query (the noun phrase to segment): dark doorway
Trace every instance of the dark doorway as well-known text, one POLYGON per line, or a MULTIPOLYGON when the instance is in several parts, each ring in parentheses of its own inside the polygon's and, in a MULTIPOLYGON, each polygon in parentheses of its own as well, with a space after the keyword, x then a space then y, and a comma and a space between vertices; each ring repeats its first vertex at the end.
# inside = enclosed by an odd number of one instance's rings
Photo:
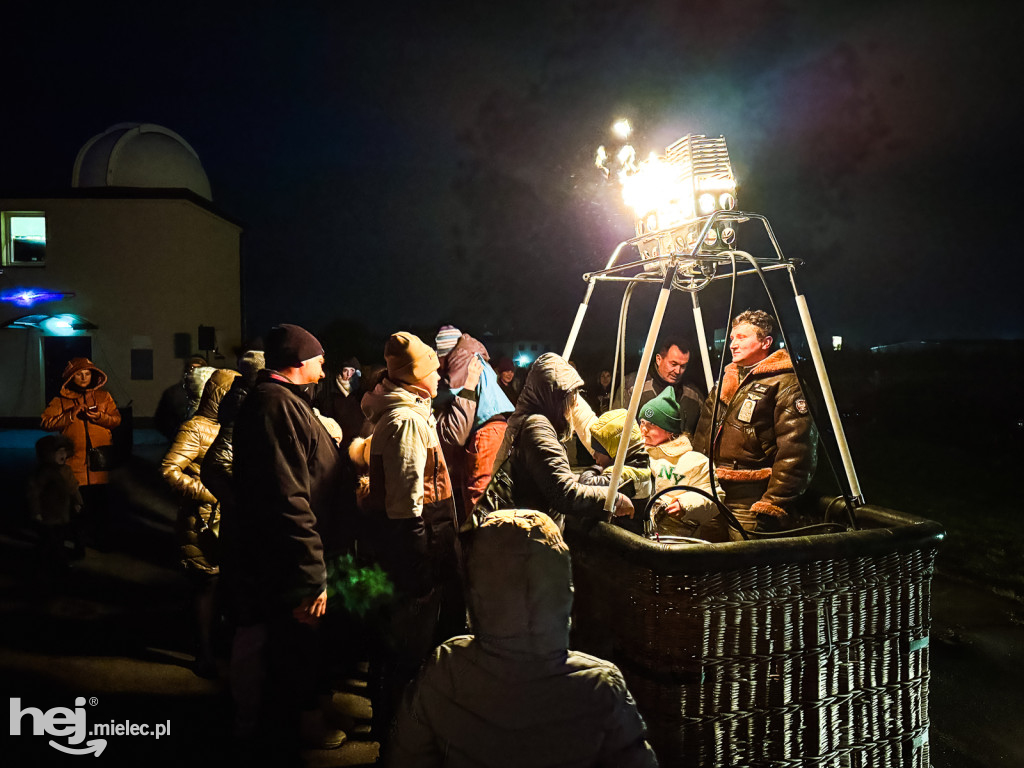
POLYGON ((91 337, 85 336, 45 336, 43 340, 45 403, 49 403, 51 399, 57 396, 63 383, 61 375, 69 360, 76 357, 82 357, 91 358, 91 337))

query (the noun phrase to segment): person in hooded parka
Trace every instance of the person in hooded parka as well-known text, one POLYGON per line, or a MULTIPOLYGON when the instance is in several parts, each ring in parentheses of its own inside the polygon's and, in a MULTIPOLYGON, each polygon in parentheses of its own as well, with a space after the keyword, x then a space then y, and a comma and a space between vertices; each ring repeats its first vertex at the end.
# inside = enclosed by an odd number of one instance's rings
MULTIPOLYGON (((604 521, 608 516, 604 509, 606 491, 601 487, 582 485, 572 471, 563 442, 571 438, 577 405, 586 406, 578 397, 584 382, 574 368, 560 356, 546 352, 534 362, 520 395, 494 462, 492 475, 497 473, 507 458, 511 456, 509 471, 512 483, 512 494, 515 507, 545 511, 561 526, 564 514, 604 521)), ((619 492, 613 514, 617 516, 633 516, 633 505, 624 494, 619 492)), ((594 416, 587 406, 585 411, 594 416)))
POLYGON ((658 762, 645 737, 645 726, 619 669, 610 662, 568 649, 570 611, 573 604, 569 551, 555 523, 544 513, 526 510, 501 510, 490 515, 466 537, 467 598, 472 635, 455 637, 438 647, 404 696, 384 762, 393 768, 465 767, 518 768, 650 768, 658 762))
POLYGON ((62 374, 62 385, 57 396, 51 400, 41 415, 42 430, 59 432, 73 442, 74 450, 68 460, 84 500, 85 526, 92 531, 95 543, 106 542, 110 527, 108 504, 108 472, 90 468, 88 458, 89 448, 101 448, 113 444, 113 431, 121 424, 121 415, 111 394, 104 389, 108 376, 88 358, 74 358, 69 361, 62 374))

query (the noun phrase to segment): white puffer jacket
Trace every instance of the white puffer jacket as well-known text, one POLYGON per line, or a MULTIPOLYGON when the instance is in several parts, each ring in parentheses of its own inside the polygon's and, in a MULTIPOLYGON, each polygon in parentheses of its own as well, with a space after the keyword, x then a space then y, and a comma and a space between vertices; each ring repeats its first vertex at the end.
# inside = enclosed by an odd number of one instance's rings
MULTIPOLYGON (((647 450, 649 455, 655 483, 655 493, 676 485, 686 485, 698 488, 708 493, 711 492, 709 463, 707 457, 693 449, 689 438, 685 435, 681 435, 672 440, 657 446, 648 446, 647 450)), ((699 512, 713 510, 713 502, 697 493, 687 491, 669 492, 659 499, 659 506, 663 506, 673 499, 678 499, 683 512, 699 512)))

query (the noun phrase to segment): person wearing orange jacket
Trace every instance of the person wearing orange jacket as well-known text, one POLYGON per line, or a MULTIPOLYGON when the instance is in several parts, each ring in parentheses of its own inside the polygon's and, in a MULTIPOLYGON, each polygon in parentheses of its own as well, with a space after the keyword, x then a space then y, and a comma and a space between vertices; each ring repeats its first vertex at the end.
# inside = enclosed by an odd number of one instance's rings
POLYGON ((112 445, 112 430, 121 424, 121 415, 112 396, 103 388, 107 381, 107 375, 87 358, 74 358, 69 361, 62 374, 63 383, 57 396, 50 401, 41 416, 41 429, 62 433, 74 443, 75 451, 68 461, 82 492, 85 512, 100 533, 105 526, 108 472, 89 469, 88 449, 112 445))

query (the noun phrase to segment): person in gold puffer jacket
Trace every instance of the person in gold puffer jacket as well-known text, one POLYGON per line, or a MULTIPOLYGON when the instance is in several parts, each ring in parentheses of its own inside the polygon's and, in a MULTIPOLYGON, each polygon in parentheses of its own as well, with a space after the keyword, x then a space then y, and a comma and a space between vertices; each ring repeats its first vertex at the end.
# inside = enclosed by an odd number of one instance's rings
POLYGON ((200 475, 203 458, 219 432, 217 413, 221 401, 239 372, 227 369, 214 370, 206 383, 196 414, 182 425, 175 440, 162 461, 162 475, 181 498, 177 523, 183 566, 194 581, 195 591, 194 597, 199 643, 195 672, 204 677, 214 677, 217 671, 214 656, 213 632, 215 609, 216 577, 218 573, 217 536, 219 525, 219 508, 216 497, 203 485, 200 475))
POLYGON ((161 470, 163 476, 180 497, 178 532, 182 539, 183 563, 187 569, 213 574, 217 573, 216 558, 210 546, 219 526, 217 499, 202 483, 200 475, 203 458, 219 432, 220 426, 217 420, 218 405, 239 373, 228 369, 217 369, 210 376, 206 384, 196 413, 180 427, 176 438, 162 461, 161 470))

